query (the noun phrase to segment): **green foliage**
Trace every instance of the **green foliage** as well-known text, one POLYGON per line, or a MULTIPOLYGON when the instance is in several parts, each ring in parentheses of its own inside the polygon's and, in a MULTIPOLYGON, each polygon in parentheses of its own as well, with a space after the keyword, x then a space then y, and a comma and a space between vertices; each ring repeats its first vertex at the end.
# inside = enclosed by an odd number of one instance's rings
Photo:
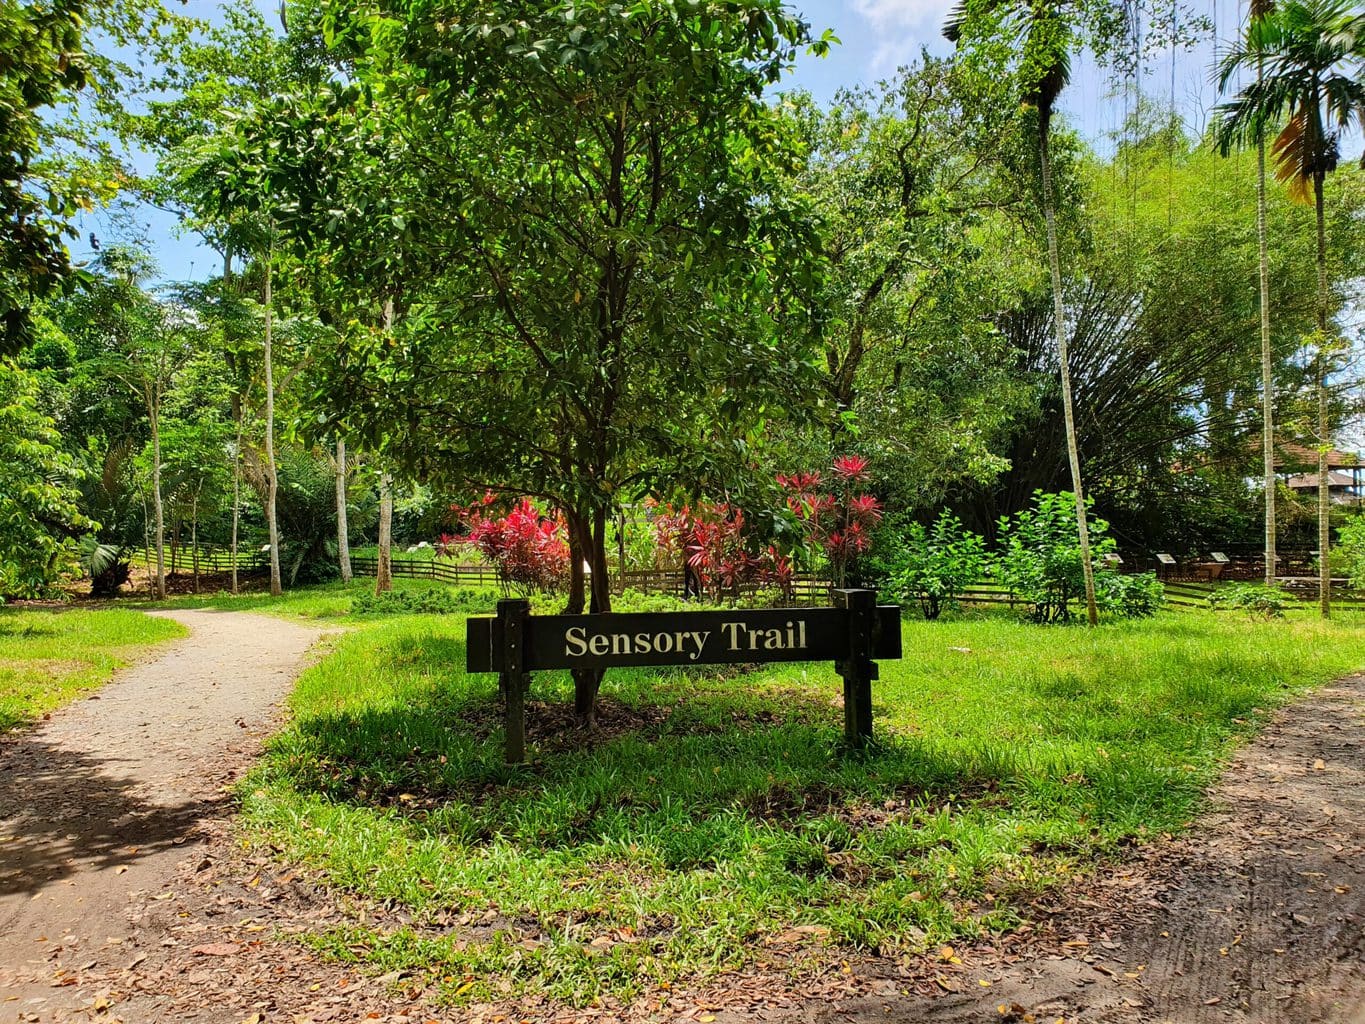
POLYGON ((7 597, 34 598, 51 596, 62 577, 75 568, 76 539, 81 533, 96 526, 79 511, 75 484, 80 475, 75 461, 61 449, 62 440, 52 420, 39 411, 36 379, 30 374, 0 360, 0 601, 7 597))
MULTIPOLYGON (((993 319, 1030 275, 1028 247, 1003 242, 1029 201, 1029 182, 1017 173, 1019 147, 1025 144, 1015 104, 1002 81, 926 55, 876 87, 842 89, 824 109, 805 94, 783 97, 782 106, 810 151, 790 187, 812 197, 819 211, 822 242, 829 259, 819 283, 824 320, 821 331, 828 430, 858 432, 858 451, 878 466, 878 492, 891 506, 934 507, 948 487, 964 480, 989 481, 1004 467, 992 444, 1028 392, 1012 374, 1004 339, 993 319)), ((823 464, 827 455, 813 452, 789 463, 823 464)))
POLYGON ((1309 201, 1311 188, 1338 165, 1341 135, 1365 124, 1365 82, 1359 71, 1365 51, 1365 21, 1361 18, 1359 5, 1348 0, 1283 0, 1248 21, 1244 37, 1227 52, 1216 69, 1221 90, 1240 73, 1256 71, 1256 77, 1232 100, 1219 106, 1216 133, 1218 146, 1225 155, 1234 145, 1251 143, 1277 128, 1281 128, 1271 147, 1277 176, 1302 200, 1309 201))
POLYGON ((1365 590, 1365 515, 1356 514, 1350 517, 1340 524, 1337 529, 1337 541, 1329 556, 1333 559, 1333 574, 1345 575, 1349 577, 1351 587, 1356 590, 1365 590))
POLYGON ((1097 605, 1102 609, 1111 610, 1124 618, 1144 618, 1152 616, 1163 607, 1165 600, 1165 589, 1154 573, 1128 574, 1100 571, 1096 577, 1097 605))
POLYGON ((925 619, 937 619, 945 607, 953 607, 962 592, 983 577, 987 563, 984 538, 965 529, 960 519, 945 509, 930 527, 900 518, 891 521, 878 531, 874 542, 883 596, 904 602, 917 601, 925 619))
POLYGON ((69 222, 78 210, 74 199, 35 179, 32 164, 39 155, 43 140, 39 111, 68 100, 89 81, 89 64, 83 52, 84 0, 54 0, 48 3, 7 2, 0 6, 0 92, 0 356, 10 356, 33 341, 32 307, 38 300, 55 295, 76 281, 62 237, 74 233, 69 222))
MULTIPOLYGON (((1084 598, 1084 581, 1074 495, 1068 492, 1046 493, 1039 491, 1034 494, 1032 507, 999 520, 999 537, 1001 551, 995 563, 995 572, 1001 583, 1022 600, 1031 605, 1033 621, 1041 623, 1070 621, 1070 602, 1084 598)), ((1106 569, 1105 556, 1115 552, 1117 544, 1107 535, 1108 525, 1103 519, 1090 518, 1090 539, 1096 577, 1096 600, 1100 600, 1102 589, 1098 581, 1102 575, 1116 575, 1112 569, 1106 569)))
POLYGON ((497 588, 431 587, 419 589, 396 589, 380 593, 369 592, 359 594, 352 600, 352 612, 360 616, 411 614, 492 614, 501 595, 497 588))
POLYGON ((1210 607, 1245 610, 1251 618, 1266 620, 1282 617, 1286 609, 1291 606, 1294 599, 1281 588, 1251 583, 1239 583, 1218 588, 1206 599, 1210 607))

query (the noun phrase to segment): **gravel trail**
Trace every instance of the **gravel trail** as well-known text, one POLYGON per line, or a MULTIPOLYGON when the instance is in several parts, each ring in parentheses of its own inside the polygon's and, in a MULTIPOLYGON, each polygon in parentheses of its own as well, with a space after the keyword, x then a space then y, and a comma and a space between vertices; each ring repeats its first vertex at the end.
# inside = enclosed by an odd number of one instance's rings
POLYGON ((189 861, 203 855, 205 836, 200 824, 223 816, 224 787, 248 764, 278 720, 280 704, 323 631, 276 618, 243 613, 198 610, 155 613, 185 624, 192 632, 154 659, 126 670, 98 692, 63 709, 36 728, 0 745, 0 1020, 60 1019, 63 1011, 94 1008, 102 996, 81 982, 139 962, 161 942, 148 913, 189 861))

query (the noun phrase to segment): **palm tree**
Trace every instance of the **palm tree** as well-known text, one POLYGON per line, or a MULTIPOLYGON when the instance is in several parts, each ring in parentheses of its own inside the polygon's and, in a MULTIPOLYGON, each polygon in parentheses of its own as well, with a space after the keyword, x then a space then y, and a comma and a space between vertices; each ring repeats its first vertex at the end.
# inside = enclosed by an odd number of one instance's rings
MULTIPOLYGON (((1276 479, 1274 467, 1274 391, 1269 302, 1265 142, 1264 124, 1258 122, 1253 129, 1257 154, 1257 232, 1263 428, 1263 474, 1265 509, 1265 562, 1264 581, 1267 586, 1274 586, 1277 567, 1276 541, 1277 529, 1276 502, 1276 479)), ((1275 9, 1272 0, 1252 0, 1249 10, 1249 24, 1257 24, 1275 9)), ((1264 61, 1260 59, 1257 63, 1257 81, 1262 83, 1264 76, 1264 61)), ((1226 139, 1221 146, 1223 155, 1227 156, 1231 148, 1231 139, 1226 139)))
POLYGON ((1222 152, 1250 138, 1263 138, 1265 126, 1284 124, 1273 144, 1276 179, 1287 184, 1292 198, 1305 202, 1311 200, 1315 206, 1317 253, 1317 331, 1316 385, 1318 410, 1319 546, 1320 610, 1323 618, 1330 617, 1330 507, 1328 469, 1329 431, 1326 381, 1333 346, 1330 333, 1324 198, 1325 177, 1338 166, 1340 135, 1354 124, 1365 124, 1365 83, 1359 77, 1359 62, 1365 54, 1365 17, 1351 0, 1293 0, 1250 21, 1245 39, 1228 53, 1218 66, 1219 89, 1224 89, 1241 68, 1256 67, 1257 80, 1219 108, 1217 139, 1222 152))
POLYGON ((965 0, 952 10, 943 30, 946 39, 960 44, 971 17, 978 13, 1000 19, 999 27, 1020 41, 1020 75, 1024 104, 1036 111, 1037 136, 1057 348, 1059 360, 1065 431, 1075 501, 1089 625, 1098 624, 1093 567, 1075 421, 1065 310, 1058 244, 1050 151, 1050 123, 1058 97, 1070 78, 1070 51, 1075 38, 1071 22, 1057 0, 1034 0, 1007 7, 1008 0, 969 9, 965 0))

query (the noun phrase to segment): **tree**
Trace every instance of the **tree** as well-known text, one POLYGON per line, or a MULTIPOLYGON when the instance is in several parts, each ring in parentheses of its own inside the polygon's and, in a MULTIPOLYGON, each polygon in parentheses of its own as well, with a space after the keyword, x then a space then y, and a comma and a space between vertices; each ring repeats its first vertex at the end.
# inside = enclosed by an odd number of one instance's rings
POLYGON ((1293 194, 1314 204, 1316 228, 1317 301, 1316 366, 1319 509, 1319 599, 1321 616, 1330 617, 1330 501, 1327 452, 1332 448, 1328 409, 1327 379, 1335 345, 1331 326, 1324 188, 1326 178, 1338 165, 1340 135, 1355 125, 1365 126, 1365 82, 1360 79, 1360 62, 1365 59, 1365 20, 1355 4, 1339 0, 1293 0, 1249 22, 1245 39, 1225 56, 1218 69, 1220 89, 1224 89, 1241 68, 1255 66, 1257 79, 1219 109, 1218 139, 1222 150, 1249 137, 1261 139, 1267 125, 1284 123, 1273 145, 1277 179, 1289 184, 1293 194))
POLYGON ((77 279, 62 238, 73 233, 68 220, 77 210, 76 200, 48 184, 44 198, 34 193, 32 167, 44 141, 38 110, 64 101, 88 83, 90 67, 82 51, 85 3, 80 0, 54 0, 50 3, 6 3, 0 10, 0 53, 7 55, 0 63, 0 216, 0 355, 11 355, 33 341, 32 308, 36 301, 66 291, 77 279))
POLYGON ((140 285, 153 268, 149 260, 126 247, 112 247, 102 252, 96 266, 98 276, 83 294, 74 298, 64 314, 86 338, 87 373, 120 383, 137 401, 146 420, 151 449, 149 458, 156 561, 156 595, 165 598, 165 522, 162 480, 162 415, 164 400, 178 371, 193 353, 194 326, 185 309, 154 299, 140 285))
POLYGON ((1093 566, 1076 428, 1060 257, 1058 248, 1052 161, 1049 148, 1051 120, 1057 98, 1069 80, 1071 51, 1077 34, 1063 3, 1055 0, 1018 5, 991 0, 986 4, 974 4, 964 1, 951 14, 944 31, 949 40, 960 45, 984 30, 988 33, 1004 30, 1020 40, 1018 81, 1023 103, 1034 112, 1050 275, 1053 301, 1053 319, 1061 383, 1063 412, 1089 625, 1098 623, 1093 566))
POLYGON ((37 598, 49 596, 62 575, 75 565, 75 537, 98 526, 78 511, 76 484, 81 474, 75 461, 61 449, 59 433, 53 420, 40 411, 37 377, 5 361, 0 361, 0 601, 8 597, 37 598))
MULTIPOLYGON (((1269 267, 1266 219, 1267 215, 1265 143, 1265 124, 1259 120, 1254 129, 1257 163, 1256 195, 1257 199, 1258 285, 1260 319, 1262 402, 1262 443, 1265 516, 1264 581, 1266 586, 1274 586, 1277 573, 1276 536, 1276 497, 1277 479, 1275 471, 1274 439, 1275 433, 1273 360, 1271 341, 1269 267)), ((1250 7, 1248 31, 1274 9, 1273 0, 1253 0, 1250 7)), ((1256 70, 1258 83, 1264 81, 1264 60, 1257 60, 1256 70)), ((1220 139, 1225 157, 1230 149, 1231 138, 1220 139)), ((1226 88, 1226 81, 1220 81, 1220 90, 1226 88)))
POLYGON ((926 56, 874 89, 843 89, 825 110, 804 94, 784 97, 780 108, 795 121, 807 152, 790 187, 812 197, 820 216, 821 242, 828 263, 820 281, 822 363, 828 436, 805 431, 789 439, 793 464, 821 465, 835 452, 852 447, 879 466, 879 491, 890 500, 928 508, 941 502, 944 492, 965 480, 988 480, 1004 466, 990 447, 1019 404, 1003 336, 990 317, 1017 287, 1028 252, 1003 241, 1026 214, 1031 188, 1017 169, 1028 141, 1005 84, 956 64, 926 56))
MULTIPOLYGON (((371 445, 383 444, 410 469, 449 476, 459 483, 541 498, 565 514, 571 552, 570 611, 610 611, 607 529, 619 504, 668 479, 691 478, 747 461, 743 447, 761 436, 762 405, 781 384, 807 378, 805 310, 813 277, 811 221, 804 206, 781 191, 775 172, 795 157, 790 132, 760 96, 810 40, 807 27, 772 0, 712 7, 650 0, 630 6, 593 0, 583 4, 532 3, 512 22, 488 4, 459 3, 436 19, 424 3, 397 3, 385 19, 338 9, 335 32, 375 104, 357 109, 354 119, 405 145, 413 210, 441 211, 402 259, 431 269, 393 337, 358 330, 329 366, 328 400, 371 445)), ((576 708, 585 723, 592 719, 600 673, 576 679, 576 708)), ((410 222, 401 210, 382 224, 406 240, 410 222)))

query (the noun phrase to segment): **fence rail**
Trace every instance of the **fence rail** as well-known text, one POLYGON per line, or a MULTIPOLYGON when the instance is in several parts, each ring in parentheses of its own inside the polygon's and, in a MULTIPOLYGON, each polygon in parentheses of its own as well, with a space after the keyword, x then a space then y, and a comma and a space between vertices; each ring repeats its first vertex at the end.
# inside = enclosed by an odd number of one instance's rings
MULTIPOLYGON (((234 556, 230 549, 209 548, 201 547, 198 551, 197 565, 200 572, 230 572, 234 566, 234 556)), ((186 546, 178 548, 173 559, 170 544, 165 547, 165 562, 167 573, 171 572, 173 564, 176 572, 191 572, 195 566, 195 550, 186 546)), ((235 566, 240 571, 254 571, 269 568, 269 553, 256 550, 239 550, 236 555, 235 566)), ((140 550, 133 553, 130 562, 136 565, 155 564, 155 551, 140 550)))
MULTIPOLYGON (((500 582, 496 568, 488 565, 461 565, 433 559, 393 558, 390 563, 393 577, 434 580, 457 586, 498 587, 500 582)), ((613 581, 618 591, 630 588, 645 593, 683 596, 686 584, 683 571, 648 569, 614 573, 613 581)), ((1220 586, 1246 577, 1225 574, 1220 580, 1199 580, 1176 576, 1163 579, 1166 605, 1180 608, 1207 607, 1207 597, 1220 586)), ((798 605, 825 604, 831 600, 832 582, 813 573, 796 574, 782 600, 798 605)), ((1003 605, 1014 607, 1022 603, 1018 596, 997 582, 987 579, 966 588, 957 599, 966 605, 1003 605)), ((234 557, 229 549, 199 548, 198 566, 201 573, 229 572, 233 567, 234 557)), ((238 571, 259 572, 269 567, 268 552, 240 550, 235 561, 238 571)), ((740 600, 778 593, 777 588, 747 583, 726 589, 722 596, 740 600)), ((1343 588, 1334 588, 1334 600, 1347 609, 1365 608, 1365 598, 1343 588)), ((376 557, 352 556, 352 571, 359 576, 375 576, 378 562, 376 557)), ((1316 578, 1309 585, 1285 587, 1286 593, 1306 604, 1317 600, 1316 578)), ((176 569, 183 573, 193 570, 194 549, 182 548, 177 552, 176 569)), ((136 552, 133 561, 144 565, 148 553, 136 552)), ((167 569, 172 564, 167 548, 167 569)))

